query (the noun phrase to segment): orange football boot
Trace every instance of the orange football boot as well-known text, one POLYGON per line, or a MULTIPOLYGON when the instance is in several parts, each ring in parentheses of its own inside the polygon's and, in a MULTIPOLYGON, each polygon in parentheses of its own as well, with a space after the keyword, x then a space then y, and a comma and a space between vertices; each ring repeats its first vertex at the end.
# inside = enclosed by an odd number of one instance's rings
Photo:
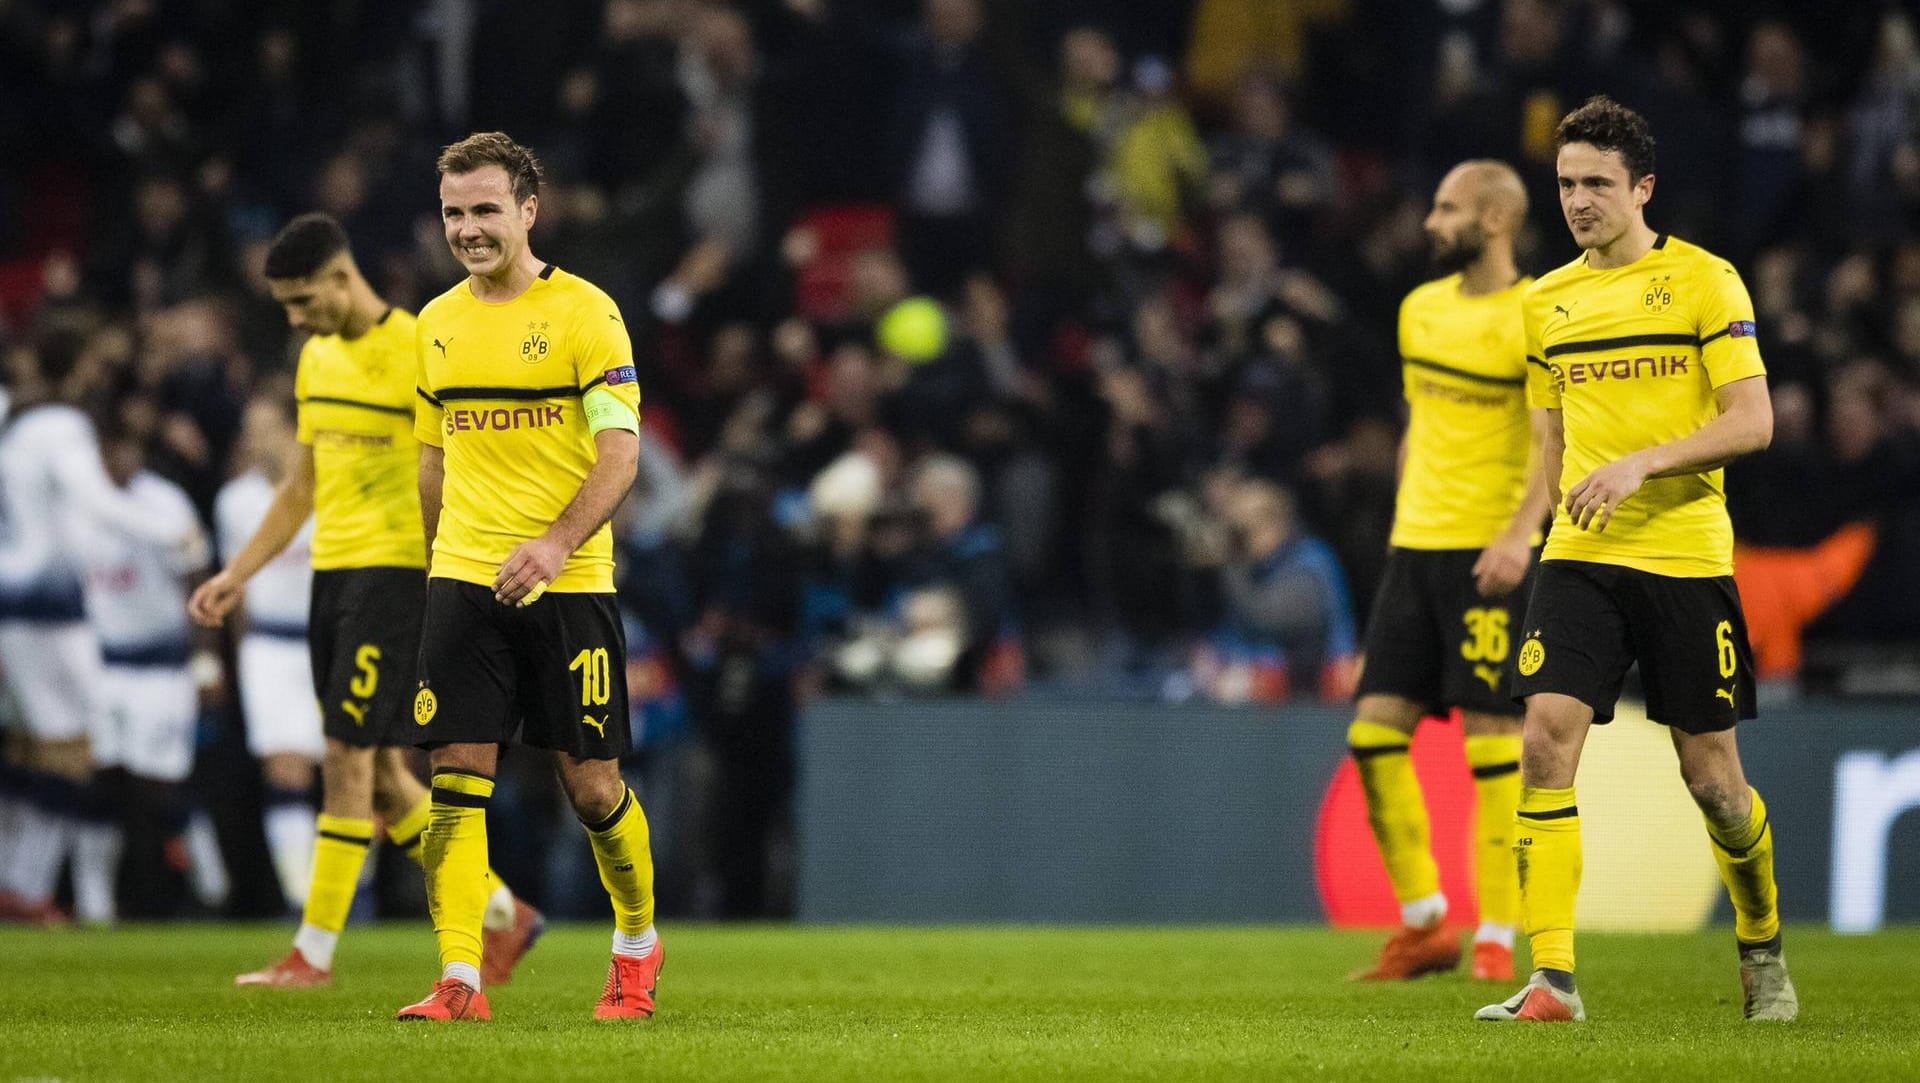
POLYGON ((484 993, 457 979, 444 979, 436 982, 430 995, 421 1001, 403 1008, 395 1014, 398 1021, 432 1020, 437 1021, 491 1021, 490 1009, 484 993))
POLYGON ((1584 1019, 1584 1012, 1576 1015, 1574 1009, 1578 1002, 1570 1004, 1565 995, 1556 995, 1556 991, 1549 988, 1535 988, 1530 990, 1520 1009, 1515 1015, 1515 1021, 1542 1022, 1570 1022, 1584 1019))
POLYGON ((513 925, 497 930, 483 930, 482 983, 487 987, 508 983, 516 966, 544 932, 544 916, 535 908, 515 895, 513 925))
POLYGON ((14 892, 0 890, 0 924, 20 924, 43 927, 56 927, 70 924, 70 919, 67 914, 49 901, 30 901, 14 892))
POLYGON ((318 968, 311 964, 296 946, 279 961, 266 968, 236 976, 233 982, 239 986, 262 986, 282 988, 313 988, 329 986, 332 980, 331 971, 318 968))
POLYGON ((604 991, 594 1009, 594 1019, 649 1018, 655 1011, 655 988, 664 960, 663 944, 657 940, 652 952, 644 958, 613 955, 604 991))
POLYGON ((1354 973, 1349 980, 1368 981, 1397 981, 1410 980, 1429 974, 1450 971, 1458 966, 1461 956, 1459 935, 1442 923, 1419 928, 1404 928, 1388 940, 1372 968, 1354 973))
POLYGON ((1578 990, 1563 992, 1553 987, 1543 972, 1536 970, 1530 977, 1528 983, 1506 1001, 1481 1008, 1473 1015, 1476 1020, 1494 1022, 1583 1022, 1587 1018, 1578 990))
POLYGON ((1513 953, 1511 948, 1494 941, 1476 941, 1473 946, 1473 955, 1471 977, 1476 980, 1488 980, 1509 981, 1513 975, 1513 953))

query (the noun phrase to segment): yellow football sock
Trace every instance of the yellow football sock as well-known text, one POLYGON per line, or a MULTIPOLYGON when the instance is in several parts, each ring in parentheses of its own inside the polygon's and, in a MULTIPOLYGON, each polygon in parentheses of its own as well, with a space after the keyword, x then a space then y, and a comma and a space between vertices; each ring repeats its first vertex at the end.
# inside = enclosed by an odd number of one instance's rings
POLYGON ((330 933, 338 933, 344 928, 373 833, 372 819, 336 816, 322 813, 316 817, 316 836, 311 869, 311 880, 302 918, 303 924, 330 933))
MULTIPOLYGON (((422 838, 430 817, 431 797, 424 793, 417 802, 405 815, 387 826, 387 834, 393 844, 401 848, 407 856, 424 867, 422 838)), ((487 888, 489 899, 487 922, 489 928, 512 924, 511 908, 496 922, 495 908, 492 904, 492 895, 503 881, 489 866, 487 873, 487 888)))
POLYGON ((1353 721, 1348 733, 1349 743, 1366 799, 1369 819, 1397 899, 1404 904, 1439 894, 1439 871, 1431 852, 1429 818, 1423 794, 1410 759, 1410 736, 1390 727, 1366 721, 1353 721))
POLYGON ((612 814, 600 822, 586 825, 601 880, 612 900, 617 933, 637 936, 647 930, 654 918, 653 871, 648 823, 638 800, 629 787, 612 814))
POLYGON ((429 821, 422 838, 428 900, 443 967, 457 962, 479 968, 482 957, 482 927, 489 889, 486 812, 495 784, 490 777, 444 768, 433 773, 429 821))
POLYGON ((1583 869, 1578 815, 1574 788, 1556 789, 1523 785, 1514 820, 1516 839, 1514 849, 1524 931, 1530 939, 1534 967, 1573 971, 1575 905, 1583 869))
POLYGON ((1472 772, 1477 799, 1475 847, 1475 866, 1481 922, 1510 928, 1518 924, 1519 900, 1512 830, 1521 789, 1519 769, 1520 735, 1474 735, 1465 737, 1465 755, 1472 772))
POLYGON ((422 837, 430 821, 431 803, 430 795, 423 793, 417 803, 398 819, 389 823, 386 829, 390 841, 411 859, 424 865, 422 850, 422 837))
POLYGON ((1774 872, 1774 845, 1765 803, 1751 788, 1752 807, 1746 823, 1740 831, 1725 837, 1708 821, 1708 832, 1714 843, 1713 852, 1736 913, 1736 936, 1741 943, 1749 945, 1768 944, 1779 935, 1780 928, 1774 872))

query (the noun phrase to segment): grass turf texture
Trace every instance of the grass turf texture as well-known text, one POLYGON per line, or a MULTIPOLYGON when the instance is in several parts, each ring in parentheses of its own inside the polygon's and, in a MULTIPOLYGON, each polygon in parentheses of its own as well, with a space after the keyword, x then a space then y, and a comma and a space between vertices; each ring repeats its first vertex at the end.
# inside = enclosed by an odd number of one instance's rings
POLYGON ((431 934, 421 924, 352 928, 342 940, 334 988, 299 992, 233 988, 230 978, 285 951, 286 927, 174 926, 103 932, 0 929, 0 1081, 198 1079, 712 1079, 1341 1078, 1823 1080, 1911 1079, 1920 1058, 1920 1031, 1912 1020, 1920 928, 1850 939, 1792 928, 1786 943, 1805 1009, 1796 1025, 1744 1024, 1730 929, 1689 936, 1582 936, 1581 984, 1593 1020, 1582 1026, 1520 1027, 1471 1022, 1471 1011, 1516 989, 1444 975, 1405 985, 1351 985, 1342 976, 1371 958, 1378 936, 1313 929, 850 929, 665 926, 669 956, 659 1017, 641 1025, 596 1023, 588 1017, 606 971, 605 927, 557 927, 527 959, 513 984, 492 992, 492 1024, 395 1024, 393 1010, 425 994, 436 970, 431 934))

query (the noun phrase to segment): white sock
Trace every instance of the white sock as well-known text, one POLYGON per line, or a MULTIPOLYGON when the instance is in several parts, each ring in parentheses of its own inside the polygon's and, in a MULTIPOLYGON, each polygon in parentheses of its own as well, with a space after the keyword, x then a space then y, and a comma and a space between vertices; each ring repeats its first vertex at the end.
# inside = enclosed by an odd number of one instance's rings
POLYGON ((1476 943, 1486 942, 1497 943, 1511 951, 1515 937, 1515 929, 1511 926, 1484 922, 1478 926, 1474 939, 1476 943))
POLYGON ((1409 928, 1424 928, 1438 924, 1444 920, 1448 911, 1448 902, 1444 894, 1436 893, 1425 897, 1401 904, 1401 913, 1403 924, 1409 928))
POLYGON ((309 889, 317 821, 313 809, 308 805, 288 802, 269 805, 264 814, 263 821, 272 862, 285 899, 290 907, 298 908, 304 905, 309 889))
POLYGON ((489 896, 483 919, 483 928, 493 930, 510 928, 514 924, 515 912, 514 900, 511 890, 503 884, 497 882, 489 896))
POLYGON ((340 934, 336 932, 331 932, 303 923, 297 931, 293 943, 310 964, 321 970, 330 970, 336 945, 340 934))
POLYGON ((21 830, 19 823, 19 815, 26 802, 13 795, 0 796, 0 887, 5 885, 4 871, 11 867, 11 859, 15 843, 21 830))
POLYGON ((73 829, 71 853, 75 916, 83 922, 109 924, 116 919, 115 891, 118 867, 124 843, 122 830, 113 823, 79 822, 73 829))
POLYGON ((49 903, 55 891, 59 872, 69 850, 74 824, 70 817, 53 813, 36 805, 24 805, 18 817, 18 832, 10 866, 11 871, 10 886, 27 903, 49 903))
POLYGON ((230 893, 230 880, 211 819, 205 811, 197 809, 190 816, 185 835, 190 864, 190 874, 195 894, 204 905, 217 909, 224 905, 230 893))
POLYGON ((442 980, 452 979, 461 981, 477 991, 481 988, 481 981, 478 968, 472 964, 456 962, 451 962, 444 965, 442 980))
POLYGON ((639 958, 643 958, 651 954, 658 940, 654 925, 650 925, 639 934, 624 934, 617 931, 612 935, 612 954, 639 958))

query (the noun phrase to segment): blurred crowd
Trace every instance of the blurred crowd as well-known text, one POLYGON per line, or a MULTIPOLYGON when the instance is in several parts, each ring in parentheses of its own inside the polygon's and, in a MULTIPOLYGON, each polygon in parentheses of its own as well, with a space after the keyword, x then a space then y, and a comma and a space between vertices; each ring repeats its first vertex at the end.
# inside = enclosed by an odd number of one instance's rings
MULTIPOLYGON (((778 911, 782 861, 776 839, 791 782, 797 705, 820 689, 1011 694, 1036 683, 1234 702, 1348 694, 1357 634, 1385 556, 1403 408, 1394 333, 1398 301, 1428 274, 1422 222, 1434 183, 1463 157, 1499 157, 1520 167, 1534 201, 1522 265, 1538 274, 1575 256, 1552 196, 1553 125, 1592 92, 1646 112, 1660 144, 1652 223, 1733 258, 1754 293, 1778 416, 1774 448, 1728 471, 1739 540, 1786 591, 1759 590, 1756 619, 1777 634, 1773 678, 1920 639, 1920 22, 1903 4, 1786 5, 1608 0, 745 0, 595 0, 540 9, 490 0, 317 4, 207 0, 5 0, 0 15, 0 340, 16 373, 40 350, 74 350, 141 401, 151 463, 208 512, 236 460, 245 403, 288 373, 298 347, 261 276, 267 240, 294 213, 320 209, 344 222, 365 273, 388 301, 413 309, 459 279, 435 224, 434 152, 468 130, 500 128, 537 149, 547 168, 533 250, 608 290, 628 316, 646 401, 641 481, 617 521, 644 771, 662 788, 699 779, 709 859, 665 904, 714 914, 778 911)), ((565 858, 507 846, 500 866, 565 858)))

